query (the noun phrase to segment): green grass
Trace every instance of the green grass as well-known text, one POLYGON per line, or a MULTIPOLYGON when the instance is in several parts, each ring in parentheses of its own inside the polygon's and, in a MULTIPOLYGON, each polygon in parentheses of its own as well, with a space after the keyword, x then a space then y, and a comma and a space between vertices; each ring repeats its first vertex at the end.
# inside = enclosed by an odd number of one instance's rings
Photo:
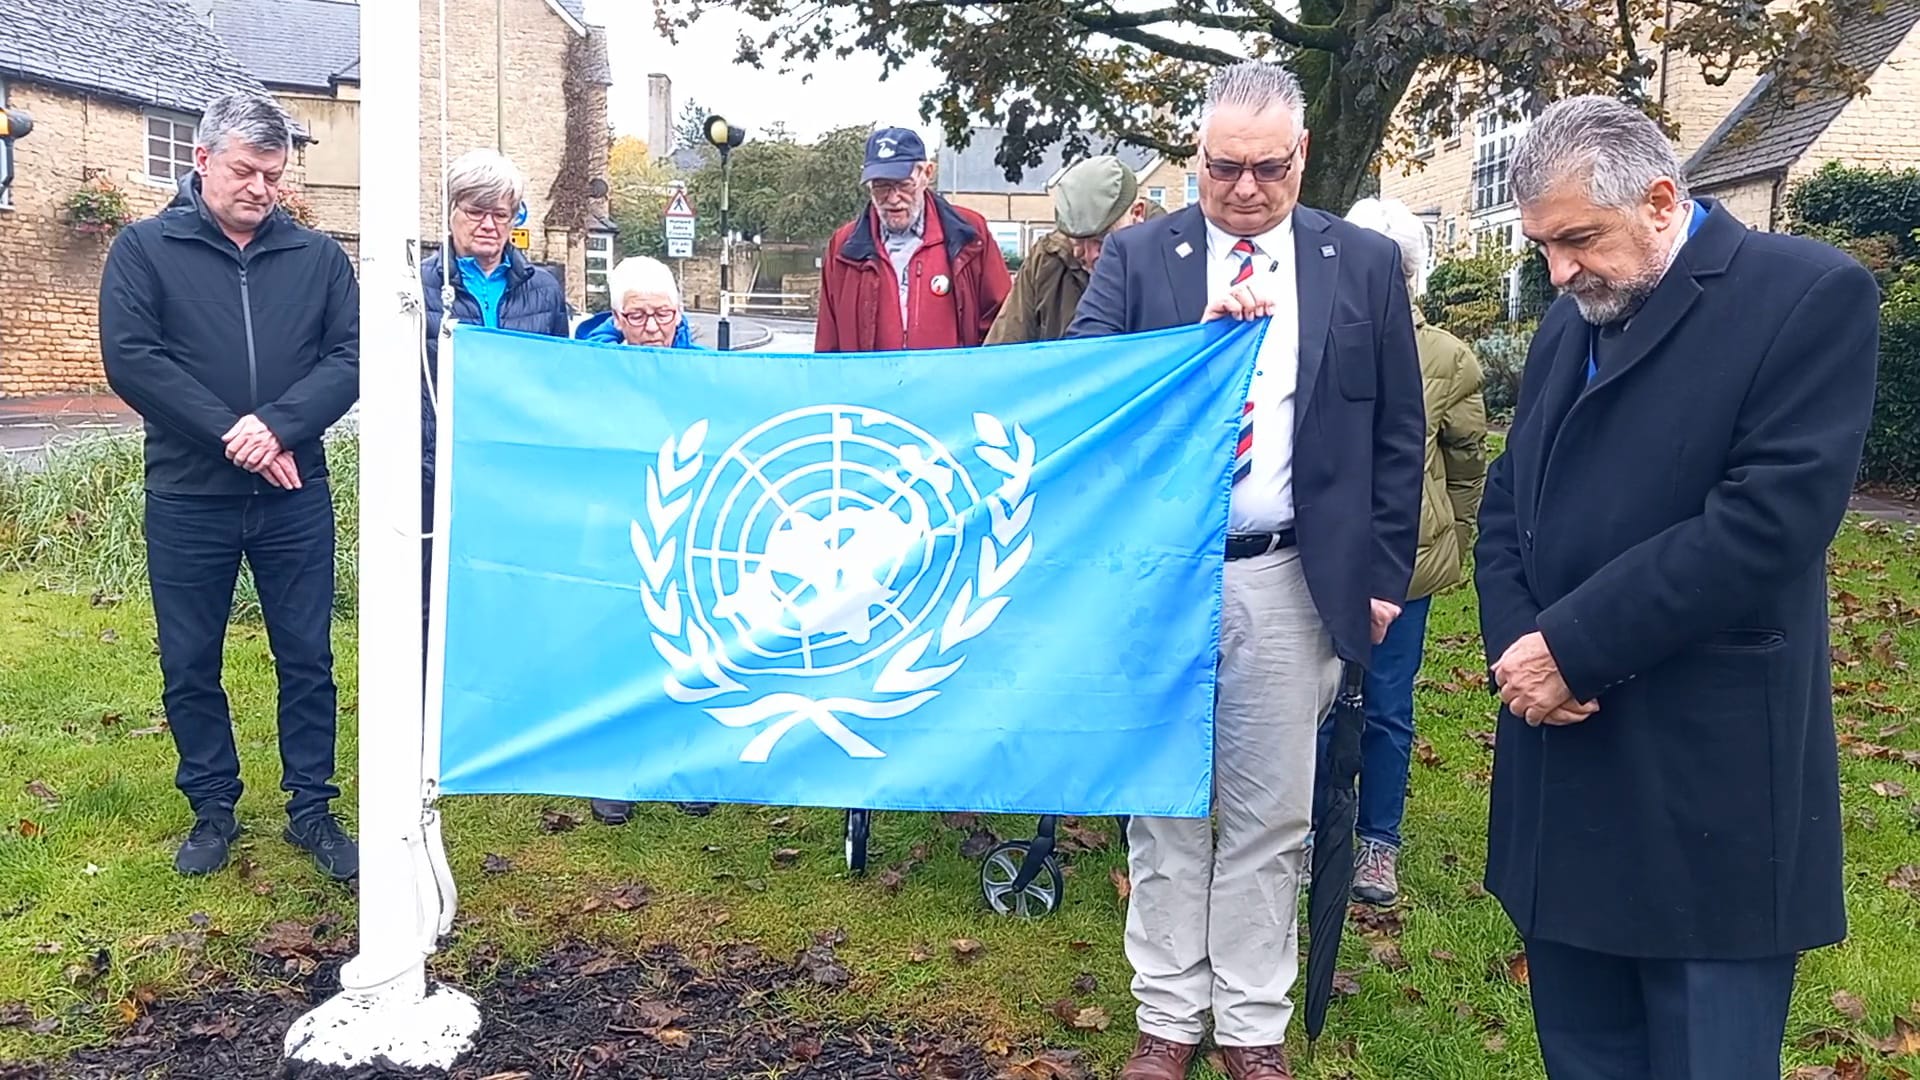
MULTIPOLYGON (((1119 934, 1124 910, 1108 875, 1125 864, 1116 843, 1074 857, 1064 910, 1040 921, 993 918, 977 900, 975 863, 958 854, 964 834, 932 814, 877 814, 872 877, 856 881, 843 874, 838 813, 729 806, 702 820, 648 806, 624 829, 598 827, 575 799, 451 798, 445 804, 450 855, 462 893, 459 926, 436 962, 446 976, 470 985, 569 936, 618 944, 668 940, 695 952, 707 944, 745 940, 789 956, 831 927, 847 934, 838 954, 854 974, 849 993, 789 995, 787 1006, 808 1014, 941 1025, 993 1044, 1081 1046, 1110 1069, 1131 1044, 1131 1005, 1119 934), (1099 984, 1088 999, 1112 1018, 1106 1033, 1069 1032, 1046 1011, 1085 972, 1099 984), (637 911, 589 910, 591 898, 634 881, 652 886, 653 902, 637 911), (927 856, 890 895, 876 873, 922 844, 927 856), (550 835, 540 822, 548 808, 580 817, 579 829, 550 835), (949 943, 964 937, 985 943, 976 960, 962 964, 949 943), (489 853, 511 860, 506 873, 483 872, 489 853), (791 867, 775 863, 780 849, 799 850, 791 867)), ((234 628, 227 664, 248 790, 239 811, 253 832, 240 854, 248 867, 190 883, 168 868, 187 811, 171 785, 173 750, 166 734, 149 734, 160 701, 150 611, 138 598, 100 607, 16 571, 0 579, 0 872, 0 1004, 18 1001, 63 1024, 51 1035, 0 1027, 0 1059, 49 1057, 106 1037, 140 1001, 220 978, 261 978, 248 946, 278 920, 353 922, 353 901, 280 840, 270 661, 262 633, 243 622, 234 628), (37 779, 61 797, 56 807, 26 789, 37 779), (109 962, 97 977, 90 959, 103 949, 109 962)), ((1508 970, 1518 943, 1502 912, 1479 891, 1490 755, 1471 734, 1492 728, 1492 700, 1472 683, 1482 666, 1468 591, 1456 590, 1436 603, 1418 704, 1421 736, 1433 747, 1414 767, 1398 935, 1350 926, 1340 965, 1357 976, 1358 994, 1336 999, 1327 1038, 1303 1078, 1517 1080, 1542 1076, 1524 991, 1508 970)), ((1858 1055, 1885 1077, 1895 1065, 1920 1074, 1920 1057, 1890 1058, 1867 1046, 1799 1045, 1818 1031, 1882 1038, 1920 1003, 1920 897, 1886 884, 1902 865, 1920 864, 1920 769, 1848 752, 1843 762, 1851 939, 1806 958, 1794 1004, 1788 1060, 1796 1066, 1858 1055), (1830 999, 1844 989, 1865 1002, 1865 1021, 1846 1020, 1830 999)), ((1859 600, 1860 618, 1841 627, 1838 709, 1842 730, 1873 745, 1920 751, 1920 686, 1900 658, 1920 659, 1920 533, 1850 522, 1834 550, 1835 588, 1859 600)), ((355 643, 348 623, 337 640, 343 701, 353 701, 355 643)), ((342 715, 343 806, 351 809, 354 713, 342 715)), ((1003 838, 1031 830, 1031 818, 989 821, 1003 838)))

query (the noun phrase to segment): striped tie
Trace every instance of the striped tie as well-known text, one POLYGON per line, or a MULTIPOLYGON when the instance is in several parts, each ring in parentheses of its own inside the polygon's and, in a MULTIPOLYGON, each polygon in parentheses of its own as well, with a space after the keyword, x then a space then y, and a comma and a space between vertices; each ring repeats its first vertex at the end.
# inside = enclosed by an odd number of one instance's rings
POLYGON ((1234 287, 1242 284, 1252 277, 1254 272, 1253 257, 1257 250, 1251 239, 1242 237, 1232 249, 1232 253, 1242 257, 1242 262, 1231 283, 1234 287))
POLYGON ((1252 459, 1253 421, 1253 403, 1249 401, 1243 405, 1243 415, 1238 439, 1236 445, 1236 454, 1231 484, 1236 487, 1250 475, 1252 459))

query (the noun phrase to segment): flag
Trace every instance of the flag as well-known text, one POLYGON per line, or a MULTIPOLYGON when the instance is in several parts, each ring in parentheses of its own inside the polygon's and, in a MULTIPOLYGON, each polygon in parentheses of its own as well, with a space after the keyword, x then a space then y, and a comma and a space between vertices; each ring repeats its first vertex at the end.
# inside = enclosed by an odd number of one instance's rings
POLYGON ((440 789, 444 794, 539 793, 645 801, 709 801, 908 810, 1205 816, 1211 800, 1213 695, 1232 447, 1264 323, 1218 323, 1126 337, 934 352, 792 356, 630 348, 463 327, 455 331, 442 483, 450 485, 437 562, 445 576, 439 644, 440 789))

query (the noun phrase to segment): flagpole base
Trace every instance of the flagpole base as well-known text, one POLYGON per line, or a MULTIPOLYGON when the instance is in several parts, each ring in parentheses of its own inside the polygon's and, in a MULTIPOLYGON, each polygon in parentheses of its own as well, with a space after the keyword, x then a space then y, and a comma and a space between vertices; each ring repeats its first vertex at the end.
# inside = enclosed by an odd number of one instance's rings
POLYGON ((475 999, 445 984, 427 984, 419 966, 396 978, 370 988, 344 990, 301 1017, 291 1027, 284 1042, 287 1060, 348 1068, 379 1062, 410 1069, 450 1069, 457 1059, 472 1048, 482 1023, 475 999))

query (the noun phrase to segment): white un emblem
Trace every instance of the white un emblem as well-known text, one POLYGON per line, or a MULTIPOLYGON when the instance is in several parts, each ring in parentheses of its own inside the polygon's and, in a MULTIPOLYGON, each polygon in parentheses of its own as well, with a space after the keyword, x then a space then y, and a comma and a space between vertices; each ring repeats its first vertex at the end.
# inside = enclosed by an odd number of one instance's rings
POLYGON ((975 415, 976 455, 1002 482, 983 497, 968 470, 932 435, 895 415, 861 406, 825 405, 790 411, 753 428, 704 468, 705 420, 668 439, 648 474, 647 525, 632 523, 631 540, 644 577, 642 597, 656 649, 672 668, 664 688, 675 701, 702 704, 709 715, 729 727, 763 726, 739 757, 762 762, 791 729, 810 722, 854 758, 885 755, 847 723, 900 717, 932 699, 964 659, 957 647, 988 628, 1009 600, 1001 592, 1024 565, 1032 546, 1028 528, 1034 500, 1027 490, 1035 455, 1031 436, 984 413, 975 415), (862 693, 810 694, 803 680, 844 673, 884 656, 888 659, 862 693), (736 704, 722 702, 771 680, 789 687, 736 704), (979 554, 967 559, 971 528, 979 554))

